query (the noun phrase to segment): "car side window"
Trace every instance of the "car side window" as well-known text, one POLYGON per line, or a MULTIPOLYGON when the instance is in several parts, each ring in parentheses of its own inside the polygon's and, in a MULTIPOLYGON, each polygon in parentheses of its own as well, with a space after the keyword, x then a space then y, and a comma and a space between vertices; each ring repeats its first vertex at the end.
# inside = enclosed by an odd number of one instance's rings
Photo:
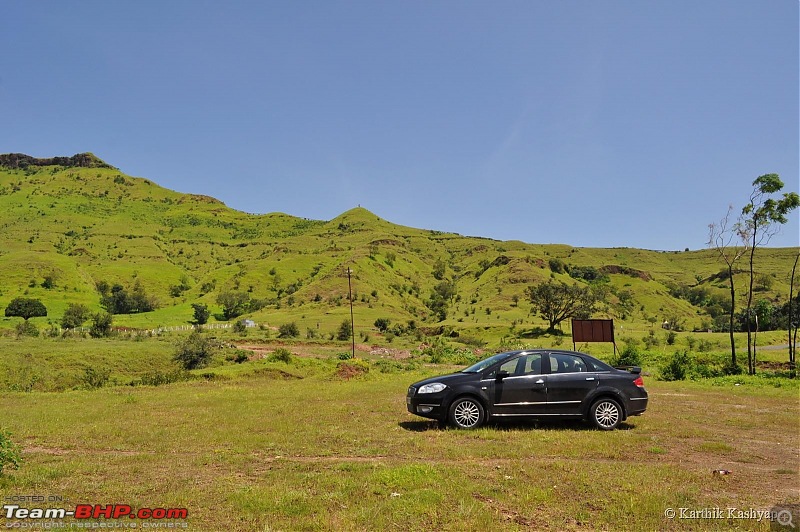
POLYGON ((500 372, 505 371, 511 376, 535 375, 542 374, 542 355, 539 353, 532 353, 517 357, 502 364, 498 369, 500 372))
POLYGON ((585 372, 590 371, 582 358, 578 356, 565 354, 552 354, 548 355, 550 359, 551 373, 566 373, 585 372))

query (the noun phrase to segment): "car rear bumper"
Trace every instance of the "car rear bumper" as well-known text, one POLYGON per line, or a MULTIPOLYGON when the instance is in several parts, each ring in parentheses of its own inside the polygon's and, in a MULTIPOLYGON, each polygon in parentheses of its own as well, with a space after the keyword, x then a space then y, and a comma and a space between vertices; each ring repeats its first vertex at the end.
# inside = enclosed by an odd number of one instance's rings
POLYGON ((627 415, 632 416, 640 415, 645 412, 648 404, 648 396, 638 398, 630 398, 626 405, 627 415))

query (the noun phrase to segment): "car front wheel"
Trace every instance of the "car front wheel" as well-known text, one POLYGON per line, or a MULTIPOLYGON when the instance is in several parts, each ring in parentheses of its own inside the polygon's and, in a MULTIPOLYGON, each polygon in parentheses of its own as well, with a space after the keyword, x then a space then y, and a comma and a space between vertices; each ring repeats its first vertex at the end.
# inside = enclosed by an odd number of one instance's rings
POLYGON ((485 411, 482 404, 478 400, 468 397, 456 399, 451 405, 449 411, 449 419, 452 425, 458 428, 465 429, 470 429, 479 427, 485 420, 485 411))
POLYGON ((608 398, 603 398, 594 403, 590 410, 590 420, 595 427, 601 430, 613 430, 618 426, 622 419, 622 409, 619 403, 615 400, 608 398))

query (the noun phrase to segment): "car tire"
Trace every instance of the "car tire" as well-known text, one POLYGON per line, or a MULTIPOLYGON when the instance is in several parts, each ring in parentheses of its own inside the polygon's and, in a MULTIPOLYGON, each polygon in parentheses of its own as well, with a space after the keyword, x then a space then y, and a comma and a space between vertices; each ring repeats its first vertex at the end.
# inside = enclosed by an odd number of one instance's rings
POLYGON ((480 401, 471 397, 462 397, 457 399, 450 405, 448 418, 453 426, 460 429, 473 429, 481 426, 484 422, 486 417, 485 410, 480 401))
POLYGON ((623 417, 623 412, 619 402, 610 398, 602 398, 592 404, 589 413, 591 423, 599 430, 612 430, 618 427, 623 417))

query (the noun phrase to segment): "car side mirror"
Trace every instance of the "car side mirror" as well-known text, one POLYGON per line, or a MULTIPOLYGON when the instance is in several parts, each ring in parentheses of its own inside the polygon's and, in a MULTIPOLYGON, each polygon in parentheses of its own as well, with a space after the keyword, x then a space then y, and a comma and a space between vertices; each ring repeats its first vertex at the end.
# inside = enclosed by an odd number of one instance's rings
POLYGON ((501 380, 509 376, 509 372, 505 370, 502 370, 498 371, 496 376, 497 380, 501 380))

